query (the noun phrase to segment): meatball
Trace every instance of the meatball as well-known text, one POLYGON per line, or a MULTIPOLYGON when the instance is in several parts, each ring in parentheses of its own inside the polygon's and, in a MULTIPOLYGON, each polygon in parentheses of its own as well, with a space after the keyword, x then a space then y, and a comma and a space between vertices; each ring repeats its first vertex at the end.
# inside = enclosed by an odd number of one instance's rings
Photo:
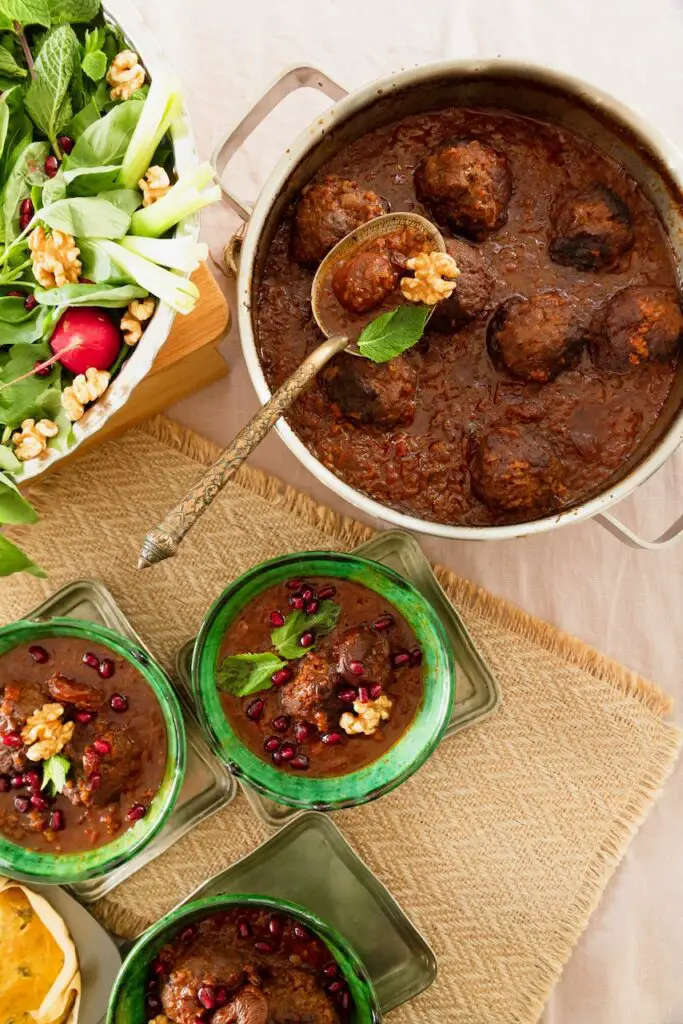
MULTIPOLYGON (((21 732, 29 716, 49 700, 42 688, 36 684, 24 682, 11 682, 5 686, 0 704, 0 735, 12 732, 21 732)), ((27 766, 26 747, 12 748, 0 743, 0 773, 10 773, 23 770, 27 766)))
POLYGON ((619 290, 603 303, 593 319, 590 330, 590 349, 593 362, 602 369, 623 372, 646 362, 669 359, 677 350, 683 333, 683 315, 678 294, 675 289, 633 286, 619 290))
POLYGON ((580 354, 584 340, 584 331, 574 302, 557 290, 539 293, 527 299, 521 296, 513 296, 499 306, 488 326, 487 341, 489 352, 495 363, 503 367, 513 376, 523 380, 543 382, 551 380, 574 363, 580 354))
POLYGON ((333 651, 337 673, 347 683, 354 686, 359 684, 359 676, 352 670, 352 665, 362 665, 364 670, 362 680, 386 686, 390 678, 390 648, 389 641, 385 633, 379 633, 366 626, 348 628, 336 641, 333 651))
POLYGON ((475 319, 487 309, 494 281, 490 270, 480 250, 474 246, 458 239, 450 239, 446 241, 447 251, 455 260, 460 271, 455 288, 450 297, 437 303, 428 326, 442 333, 448 333, 459 329, 475 319))
POLYGON ((453 231, 475 240, 485 238, 487 234, 499 228, 506 222, 508 206, 512 192, 512 183, 507 158, 492 147, 476 140, 459 140, 451 144, 442 146, 420 164, 415 173, 414 180, 417 198, 430 208, 436 220, 453 231))
POLYGON ((245 981, 246 969, 238 952, 225 945, 212 944, 209 952, 203 947, 200 939, 191 943, 186 953, 176 959, 171 973, 160 989, 160 993, 163 1011, 175 1024, 195 1024, 200 1006, 197 996, 199 989, 204 986, 213 987, 220 985, 225 986, 228 990, 236 988, 245 981))
POLYGON ((141 753, 126 727, 113 729, 102 726, 96 728, 95 738, 110 742, 111 752, 101 756, 90 743, 68 744, 67 752, 69 759, 78 764, 74 782, 67 784, 64 793, 74 804, 93 805, 103 807, 115 800, 134 785, 141 768, 141 753))
POLYGON ((385 363, 377 364, 368 359, 342 353, 333 360, 321 373, 319 379, 330 400, 338 406, 342 415, 354 422, 364 425, 372 424, 387 429, 400 425, 409 425, 414 420, 417 385, 417 372, 405 356, 399 356, 385 363))
POLYGON ((598 271, 611 268, 633 245, 634 237, 631 214, 625 202, 610 188, 602 183, 596 182, 582 190, 572 192, 555 203, 551 216, 551 239, 549 249, 551 257, 555 262, 585 271, 598 271))
POLYGON ((279 703, 282 711, 296 719, 314 724, 321 732, 326 732, 338 721, 341 708, 337 695, 339 681, 333 660, 328 649, 313 651, 300 660, 298 670, 294 679, 279 689, 279 703))
POLYGON ((357 182, 333 176, 328 176, 321 181, 309 184, 302 192, 295 210, 292 243, 292 253, 295 260, 306 265, 317 266, 332 248, 346 235, 368 221, 387 212, 388 205, 372 191, 363 189, 357 182))
POLYGON ((493 512, 523 512, 543 510, 552 507, 555 498, 563 492, 561 481, 562 471, 560 463, 551 445, 535 427, 527 425, 514 426, 500 426, 492 428, 483 438, 474 441, 470 447, 470 464, 471 486, 474 493, 493 512))
MULTIPOLYGON (((269 1002, 263 992, 255 985, 246 985, 224 1006, 217 1011, 211 1018, 213 1024, 268 1024, 269 1018, 269 1002)), ((318 1016, 309 1019, 323 1022, 323 1018, 318 1016)), ((295 1015, 290 1019, 294 1020, 299 1019, 295 1009, 295 1015)), ((281 1004, 277 1002, 277 1008, 281 1009, 281 1004)))
POLYGON ((96 711, 102 707, 106 696, 101 689, 77 682, 57 672, 48 680, 47 685, 50 695, 53 699, 62 704, 71 704, 79 709, 96 711))
MULTIPOLYGON (((263 991, 272 1015, 266 1019, 274 1024, 288 1024, 296 1022, 311 1024, 338 1024, 340 1017, 334 1007, 331 994, 327 994, 311 971, 287 967, 281 972, 276 970, 263 978, 263 991)), ((242 1024, 242 1018, 234 1018, 234 1024, 242 1024)), ((252 1024, 252 1018, 244 1019, 245 1024, 252 1024)), ((253 1024, 260 1024, 260 1019, 256 1018, 253 1024)))
POLYGON ((332 291, 341 305, 350 312, 359 314, 366 313, 380 304, 396 287, 399 275, 398 267, 393 264, 387 252, 376 249, 366 249, 353 256, 339 265, 332 275, 331 283, 332 291))

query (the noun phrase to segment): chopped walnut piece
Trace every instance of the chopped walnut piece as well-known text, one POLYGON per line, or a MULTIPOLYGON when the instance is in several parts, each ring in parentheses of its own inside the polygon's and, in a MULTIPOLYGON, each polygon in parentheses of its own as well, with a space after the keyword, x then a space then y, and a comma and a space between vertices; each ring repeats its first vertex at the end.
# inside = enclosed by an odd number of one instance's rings
POLYGON ((145 81, 145 71, 139 61, 139 57, 134 51, 124 50, 114 58, 106 76, 107 83, 112 86, 110 95, 112 100, 129 100, 134 92, 141 88, 145 81))
POLYGON ((340 718, 340 725, 348 735, 358 734, 371 735, 378 729, 381 721, 389 719, 393 703, 387 695, 383 694, 376 699, 363 703, 356 701, 352 704, 356 715, 345 711, 340 718))
POLYGON ((138 181, 138 185, 143 194, 143 206, 148 207, 167 194, 171 187, 170 179, 166 171, 161 166, 150 166, 144 177, 138 181))
POLYGON ((147 1024, 171 1024, 171 1022, 167 1016, 163 1014, 160 1014, 149 1020, 147 1024))
POLYGON ((41 286, 47 289, 78 282, 82 267, 79 257, 81 252, 76 245, 73 236, 58 230, 54 230, 47 234, 43 226, 39 225, 28 235, 28 244, 31 254, 34 275, 41 286))
POLYGON ((59 431, 57 424, 50 420, 46 419, 41 420, 36 423, 33 419, 25 419, 21 425, 21 431, 16 432, 11 438, 15 446, 14 454, 22 461, 28 461, 41 455, 47 449, 47 439, 56 436, 59 431))
POLYGON ((60 722, 64 710, 63 705, 56 703, 46 703, 29 717, 21 733, 22 740, 29 747, 25 755, 32 761, 47 760, 60 752, 71 739, 74 731, 74 722, 60 722))
POLYGON ((143 300, 134 300, 130 302, 126 312, 122 317, 120 326, 123 333, 123 339, 126 344, 132 347, 140 340, 144 329, 143 325, 152 317, 155 307, 155 300, 150 297, 143 300))
POLYGON ((400 286, 403 296, 410 301, 433 305, 451 295, 456 286, 455 280, 460 273, 455 260, 449 253, 437 251, 421 253, 407 260, 406 268, 414 271, 414 277, 405 276, 401 279, 400 286))
POLYGON ((75 377, 71 386, 66 387, 62 393, 62 405, 69 419, 74 423, 83 416, 86 405, 95 401, 103 395, 107 389, 111 378, 111 373, 90 367, 85 375, 81 374, 75 377))

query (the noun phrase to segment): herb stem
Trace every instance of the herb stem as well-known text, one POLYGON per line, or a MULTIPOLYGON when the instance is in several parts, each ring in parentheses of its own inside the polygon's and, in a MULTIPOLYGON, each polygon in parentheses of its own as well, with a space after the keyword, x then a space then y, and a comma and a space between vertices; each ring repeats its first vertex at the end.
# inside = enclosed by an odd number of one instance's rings
POLYGON ((37 75, 36 75, 33 57, 25 34, 21 25, 15 21, 14 23, 14 27, 22 48, 28 69, 32 80, 36 80, 37 75))

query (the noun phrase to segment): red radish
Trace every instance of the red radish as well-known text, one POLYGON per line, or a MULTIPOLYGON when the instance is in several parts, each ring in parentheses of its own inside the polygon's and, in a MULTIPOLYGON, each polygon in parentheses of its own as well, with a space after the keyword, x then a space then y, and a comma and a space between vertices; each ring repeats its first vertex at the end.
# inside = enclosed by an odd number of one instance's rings
POLYGON ((50 340, 50 345, 58 360, 66 369, 76 375, 83 374, 92 367, 98 370, 107 370, 113 365, 119 353, 121 346, 120 332, 106 313, 93 307, 71 307, 63 314, 50 340))

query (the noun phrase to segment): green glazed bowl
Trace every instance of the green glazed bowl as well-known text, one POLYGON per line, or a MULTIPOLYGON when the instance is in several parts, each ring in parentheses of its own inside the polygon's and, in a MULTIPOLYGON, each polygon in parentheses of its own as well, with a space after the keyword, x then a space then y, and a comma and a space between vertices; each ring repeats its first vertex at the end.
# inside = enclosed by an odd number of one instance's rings
POLYGON ((100 876, 130 860, 157 835, 168 819, 175 804, 184 779, 186 759, 186 738, 181 709, 167 675, 145 650, 113 631, 94 623, 76 619, 55 617, 45 622, 20 621, 0 629, 0 655, 21 644, 30 644, 46 637, 69 636, 100 643, 128 661, 139 671, 154 692, 160 705, 166 727, 167 749, 167 763, 163 780, 146 816, 113 841, 88 852, 62 855, 33 852, 0 836, 0 873, 6 873, 17 879, 48 884, 72 884, 100 876))
POLYGON ((217 755, 235 775, 272 800, 295 807, 331 810, 361 804, 388 792, 410 777, 430 756, 440 741, 451 718, 455 693, 455 667, 452 653, 441 621, 425 598, 400 575, 380 564, 357 556, 327 552, 305 552, 282 557, 259 564, 233 582, 213 604, 203 623, 195 644, 192 661, 192 681, 195 700, 202 722, 217 755), (287 773, 262 760, 243 743, 224 714, 215 682, 215 671, 223 637, 230 623, 261 592, 292 577, 309 578, 323 576, 353 581, 377 592, 402 615, 414 633, 423 653, 423 699, 413 722, 394 745, 374 762, 348 774, 325 778, 308 778, 302 773, 287 773))
POLYGON ((352 1024, 379 1024, 382 1018, 374 987, 362 962, 346 939, 338 932, 309 911, 298 905, 276 898, 251 894, 225 894, 191 902, 172 911, 145 932, 135 944, 126 958, 114 984, 105 1024, 146 1024, 145 996, 149 967, 164 945, 187 925, 214 912, 238 905, 261 906, 297 919, 308 929, 324 942, 341 969, 353 999, 354 1012, 351 1018, 352 1024))

